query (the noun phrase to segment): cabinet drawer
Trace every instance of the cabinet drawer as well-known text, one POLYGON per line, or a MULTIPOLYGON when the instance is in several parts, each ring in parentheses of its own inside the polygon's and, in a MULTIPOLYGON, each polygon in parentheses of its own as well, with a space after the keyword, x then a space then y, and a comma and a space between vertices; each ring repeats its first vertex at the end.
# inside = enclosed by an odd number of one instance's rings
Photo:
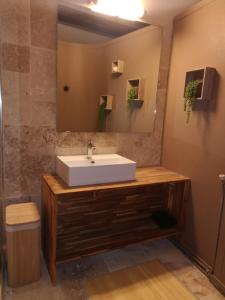
POLYGON ((160 184, 159 186, 158 184, 156 185, 146 186, 138 187, 120 188, 107 190, 97 191, 96 193, 96 197, 99 199, 106 198, 104 199, 109 199, 113 198, 113 199, 121 197, 122 198, 132 195, 139 194, 139 195, 144 194, 151 194, 156 193, 154 194, 163 193, 167 190, 167 185, 160 184))
POLYGON ((148 210, 155 207, 155 209, 159 208, 164 203, 167 196, 167 187, 164 185, 154 185, 156 186, 151 186, 135 188, 110 190, 97 191, 95 192, 79 193, 72 195, 67 195, 58 197, 57 202, 57 214, 59 222, 66 222, 67 218, 67 215, 74 215, 69 217, 75 219, 73 220, 78 220, 82 218, 96 216, 107 213, 118 210, 135 209, 148 210))
POLYGON ((85 193, 79 193, 71 195, 72 194, 60 196, 57 199, 57 214, 60 215, 69 214, 73 212, 75 212, 79 213, 79 211, 81 211, 87 207, 91 205, 95 199, 95 193, 93 192, 89 192, 85 193))
POLYGON ((165 185, 156 186, 115 190, 105 190, 81 195, 67 199, 59 199, 58 204, 57 227, 57 238, 59 243, 67 241, 68 243, 78 237, 81 241, 86 233, 92 232, 93 236, 98 235, 103 229, 109 231, 117 225, 123 228, 128 225, 135 228, 138 222, 149 220, 153 211, 160 209, 166 205, 166 197, 167 189, 165 185))

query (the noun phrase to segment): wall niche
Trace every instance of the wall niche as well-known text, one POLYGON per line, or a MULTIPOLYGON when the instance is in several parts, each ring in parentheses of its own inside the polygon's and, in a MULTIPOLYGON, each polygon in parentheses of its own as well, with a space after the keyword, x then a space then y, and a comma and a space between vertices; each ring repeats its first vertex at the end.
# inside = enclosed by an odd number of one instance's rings
POLYGON ((198 85, 195 99, 198 100, 208 100, 212 99, 213 95, 213 91, 215 83, 215 81, 217 73, 216 69, 211 67, 207 67, 199 69, 198 69, 186 72, 185 84, 184 91, 184 98, 187 85, 192 81, 198 81, 199 83, 198 85))

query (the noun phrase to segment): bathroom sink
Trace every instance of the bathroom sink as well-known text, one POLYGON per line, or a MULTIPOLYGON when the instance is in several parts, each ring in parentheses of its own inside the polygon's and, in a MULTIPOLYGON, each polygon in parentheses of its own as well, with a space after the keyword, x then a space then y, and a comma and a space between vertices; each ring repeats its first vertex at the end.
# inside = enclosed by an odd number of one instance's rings
POLYGON ((92 160, 88 159, 86 155, 62 156, 57 156, 56 165, 56 171, 59 176, 63 179, 68 186, 78 186, 96 184, 117 182, 126 181, 131 181, 135 179, 136 166, 135 162, 119 155, 115 154, 106 154, 102 155, 93 155, 92 160))

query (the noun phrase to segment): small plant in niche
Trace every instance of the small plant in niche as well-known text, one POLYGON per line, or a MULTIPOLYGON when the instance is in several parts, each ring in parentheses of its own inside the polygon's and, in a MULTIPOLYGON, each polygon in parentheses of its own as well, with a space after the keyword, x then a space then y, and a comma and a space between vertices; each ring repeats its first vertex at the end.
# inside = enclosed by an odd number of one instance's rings
POLYGON ((198 80, 193 80, 189 81, 185 88, 185 92, 184 99, 185 97, 184 104, 184 111, 188 112, 187 113, 187 116, 186 123, 189 123, 190 118, 192 110, 193 110, 195 101, 196 100, 198 87, 199 85, 202 81, 198 80))
POLYGON ((137 87, 130 87, 129 91, 128 92, 128 103, 130 104, 133 102, 131 101, 137 99, 138 96, 137 91, 137 87))

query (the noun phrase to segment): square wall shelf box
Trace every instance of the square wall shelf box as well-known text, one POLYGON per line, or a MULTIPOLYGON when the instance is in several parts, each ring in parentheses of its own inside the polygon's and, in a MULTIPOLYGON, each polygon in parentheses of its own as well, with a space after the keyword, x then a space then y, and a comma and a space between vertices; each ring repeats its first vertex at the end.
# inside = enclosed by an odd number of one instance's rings
POLYGON ((140 78, 136 78, 132 79, 128 79, 127 82, 127 99, 130 101, 136 101, 143 102, 144 100, 144 79, 140 78))
POLYGON ((113 100, 113 96, 111 95, 101 95, 100 98, 100 104, 101 106, 104 102, 105 104, 105 110, 110 111, 112 110, 113 100))
POLYGON ((123 74, 124 70, 124 61, 120 60, 115 60, 117 61, 113 61, 112 64, 112 73, 115 74, 123 74))
POLYGON ((184 91, 184 97, 185 95, 185 90, 187 85, 190 81, 197 80, 200 82, 198 86, 197 91, 196 99, 199 100, 208 100, 212 99, 215 80, 217 75, 217 72, 215 68, 207 67, 204 68, 190 71, 189 70, 186 74, 185 84, 184 91))

